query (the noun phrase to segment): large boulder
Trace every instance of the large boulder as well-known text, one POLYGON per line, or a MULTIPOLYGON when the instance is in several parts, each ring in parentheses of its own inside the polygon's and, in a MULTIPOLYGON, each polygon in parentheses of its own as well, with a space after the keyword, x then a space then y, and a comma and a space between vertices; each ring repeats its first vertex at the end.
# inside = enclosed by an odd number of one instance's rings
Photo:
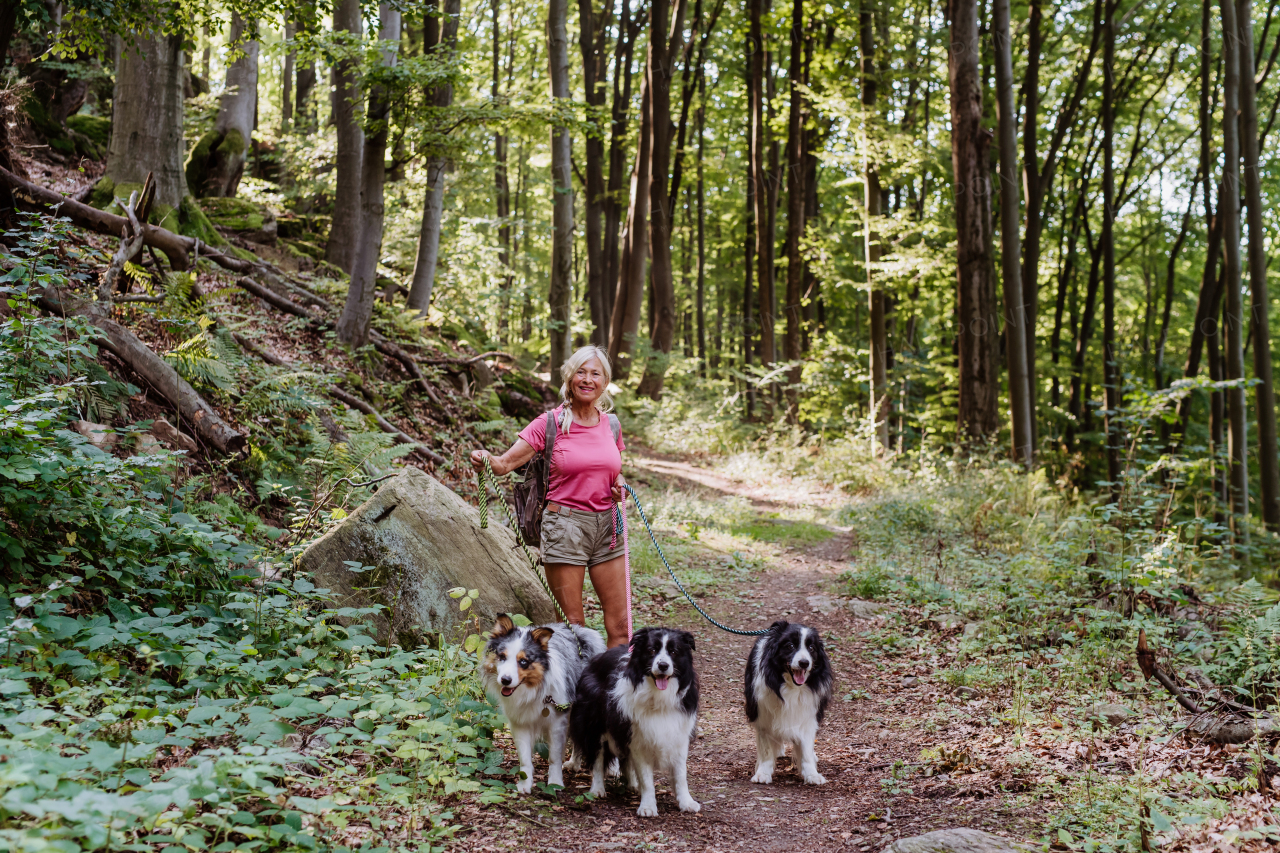
POLYGON ((885 847, 883 853, 1029 853, 1033 849, 1028 845, 979 830, 963 828, 956 828, 931 832, 923 835, 896 840, 885 847))
POLYGON ((380 643, 389 637, 409 649, 431 634, 449 635, 458 624, 476 613, 486 629, 498 613, 521 613, 537 623, 555 620, 554 606, 518 545, 512 532, 492 520, 487 529, 480 528, 478 511, 447 487, 419 469, 411 467, 382 485, 376 494, 301 554, 300 567, 311 573, 316 585, 331 590, 341 606, 366 607, 381 603, 386 609, 375 618, 380 643), (448 590, 458 587, 479 590, 479 596, 466 615, 459 610, 459 602, 448 595, 448 590), (353 571, 371 565, 371 571, 353 571))

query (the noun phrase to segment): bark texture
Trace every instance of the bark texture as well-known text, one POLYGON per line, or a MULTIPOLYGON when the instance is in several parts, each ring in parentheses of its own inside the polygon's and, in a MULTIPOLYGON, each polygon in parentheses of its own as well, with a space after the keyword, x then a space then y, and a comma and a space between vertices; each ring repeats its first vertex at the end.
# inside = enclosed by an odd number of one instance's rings
POLYGON ((181 35, 166 36, 157 32, 139 35, 134 44, 122 46, 117 58, 111 141, 104 176, 116 184, 142 184, 149 172, 153 173, 156 184, 154 219, 164 224, 171 210, 175 215, 170 227, 176 227, 176 213, 188 191, 183 166, 183 91, 184 65, 181 35))
POLYGON ((237 14, 233 13, 231 24, 231 46, 240 52, 227 68, 225 92, 221 97, 214 127, 198 141, 186 164, 187 182, 193 193, 200 197, 235 197, 247 161, 256 117, 259 47, 258 41, 246 37, 252 28, 237 14))
MULTIPOLYGON (((434 289, 434 280, 438 262, 443 213, 444 186, 448 163, 444 156, 434 152, 426 161, 427 185, 424 195, 424 206, 417 253, 407 306, 424 314, 429 310, 434 289)), ((442 10, 444 14, 443 19, 429 18, 426 48, 437 56, 451 56, 456 50, 460 0, 444 0, 442 10)), ((452 105, 453 87, 446 82, 432 88, 429 99, 433 107, 443 109, 452 105)))
MULTIPOLYGON (((889 349, 886 325, 886 296, 876 283, 875 265, 879 262, 881 253, 880 238, 874 226, 881 213, 882 188, 876 163, 868 158, 864 172, 864 257, 868 291, 870 394, 869 410, 874 420, 874 453, 881 454, 889 449, 889 426, 890 392, 887 375, 889 349)), ((878 97, 875 63, 875 12, 865 9, 860 15, 860 42, 863 110, 869 116, 875 116, 878 97)))
POLYGON ((989 169, 990 133, 982 127, 982 91, 978 65, 980 52, 976 0, 950 0, 948 11, 950 27, 949 75, 955 216, 957 231, 957 328, 959 364, 958 432, 962 439, 984 439, 998 429, 998 378, 996 370, 997 325, 993 261, 989 250, 993 243, 989 169))
POLYGON ((1258 382, 1255 390, 1258 425, 1260 498, 1262 515, 1268 529, 1274 532, 1280 530, 1280 461, 1277 457, 1276 419, 1269 322, 1269 297, 1267 277, 1266 233, 1264 224, 1260 174, 1257 101, 1256 97, 1251 0, 1239 0, 1238 11, 1240 75, 1241 147, 1249 239, 1248 260, 1253 335, 1254 377, 1258 382))
MULTIPOLYGON (((788 190, 786 255, 787 259, 787 285, 784 311, 786 319, 784 346, 784 358, 793 365, 788 371, 787 418, 793 424, 799 422, 799 387, 802 375, 801 357, 802 307, 805 264, 802 251, 805 227, 806 181, 804 158, 806 103, 802 88, 804 49, 804 0, 793 0, 789 68, 790 101, 788 119, 787 158, 788 190)), ((702 341, 701 305, 699 301, 699 336, 702 341)))
POLYGON ((1017 116, 1014 106, 1012 52, 1010 25, 1010 0, 994 0, 994 33, 997 92, 1001 197, 1001 226, 1002 278, 1005 308, 1006 347, 1013 457, 1029 468, 1033 457, 1032 418, 1026 337, 1031 331, 1027 326, 1020 263, 1020 202, 1017 178, 1017 116))
POLYGON ((641 92, 642 116, 637 155, 631 178, 630 202, 623 237, 623 246, 616 295, 613 308, 609 352, 615 375, 626 379, 632 366, 632 354, 639 329, 648 246, 648 189, 650 172, 649 87, 645 82, 641 92))
MULTIPOLYGON (((338 339, 352 348, 362 346, 368 341, 373 304, 376 294, 376 278, 382 243, 384 215, 385 156, 388 136, 389 94, 386 82, 379 81, 370 88, 367 121, 368 133, 361 157, 362 163, 359 230, 352 264, 351 279, 344 308, 337 324, 338 339)), ((401 13, 388 2, 380 5, 380 39, 384 45, 381 62, 385 68, 393 67, 396 62, 396 49, 400 40, 401 13)))
MULTIPOLYGON (((574 208, 572 178, 572 145, 568 125, 554 123, 551 132, 551 164, 554 196, 553 207, 553 230, 550 281, 548 293, 550 352, 550 373, 553 378, 557 376, 561 365, 570 353, 571 340, 574 208)), ((567 0, 549 0, 547 30, 550 94, 557 109, 569 109, 569 78, 567 24, 567 0)))
MULTIPOLYGON (((358 94, 355 62, 343 60, 333 70, 334 97, 332 119, 335 125, 337 138, 334 212, 324 259, 345 272, 351 273, 359 232, 361 211, 362 157, 364 134, 359 122, 357 111, 358 94)), ((359 0, 336 0, 333 9, 333 28, 335 32, 345 32, 359 38, 362 28, 359 0)))

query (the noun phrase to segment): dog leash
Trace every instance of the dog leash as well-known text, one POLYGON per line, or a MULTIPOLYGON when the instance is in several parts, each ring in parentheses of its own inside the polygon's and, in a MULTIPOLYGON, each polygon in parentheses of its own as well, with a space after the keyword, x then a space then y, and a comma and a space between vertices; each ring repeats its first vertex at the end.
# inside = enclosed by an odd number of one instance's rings
MULTIPOLYGON (((721 623, 708 614, 695 600, 685 588, 675 573, 667 559, 648 521, 638 497, 631 485, 627 483, 624 487, 630 495, 636 506, 641 518, 658 553, 672 579, 688 601, 706 620, 716 627, 726 632, 741 636, 761 636, 768 633, 768 629, 758 630, 745 630, 732 628, 721 623)), ((628 561, 628 586, 629 584, 629 559, 628 561)))
MULTIPOLYGON (((544 573, 538 570, 539 563, 533 556, 524 540, 520 529, 505 498, 498 501, 503 508, 510 526, 516 537, 518 545, 521 549, 551 601, 559 620, 566 625, 571 625, 551 590, 544 573)), ((496 477, 492 471, 490 457, 485 456, 483 473, 477 473, 480 529, 488 529, 488 498, 485 477, 499 496, 503 495, 496 477)), ((580 637, 570 627, 570 632, 574 637, 580 659, 587 657, 580 637)))

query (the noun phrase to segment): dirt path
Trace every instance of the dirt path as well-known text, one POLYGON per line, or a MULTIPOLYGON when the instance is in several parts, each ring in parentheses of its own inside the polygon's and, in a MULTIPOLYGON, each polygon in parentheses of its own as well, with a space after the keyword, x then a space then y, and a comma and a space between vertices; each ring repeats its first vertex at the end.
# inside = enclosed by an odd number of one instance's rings
MULTIPOLYGON (((753 638, 734 636, 711 627, 686 603, 647 600, 637 589, 637 625, 667 623, 695 633, 702 698, 698 737, 690 752, 690 789, 704 807, 697 816, 679 813, 668 783, 658 785, 659 818, 636 818, 637 795, 612 782, 607 797, 590 804, 574 803, 590 784, 587 773, 566 776, 567 787, 556 802, 536 797, 513 801, 509 807, 466 806, 457 817, 470 830, 458 836, 455 850, 606 851, 616 850, 731 851, 881 850, 890 840, 961 825, 1018 837, 1035 835, 1038 809, 1017 798, 1018 785, 989 784, 974 777, 895 778, 895 762, 919 764, 922 751, 965 732, 966 702, 956 698, 924 668, 876 659, 875 641, 884 620, 855 618, 841 600, 837 576, 849 566, 854 534, 840 529, 832 538, 811 546, 785 547, 769 569, 750 578, 728 579, 701 603, 724 623, 761 628, 782 617, 821 629, 837 675, 837 694, 817 741, 819 768, 829 781, 822 787, 804 786, 785 758, 771 786, 751 784, 756 747, 742 707, 743 669, 753 638), (937 708, 955 705, 947 723, 938 724, 937 708)), ((807 494, 799 487, 777 489, 739 482, 687 462, 646 457, 636 461, 645 474, 717 496, 745 496, 763 513, 772 508, 830 502, 830 495, 807 494)), ((536 780, 544 780, 545 766, 538 764, 536 780)))

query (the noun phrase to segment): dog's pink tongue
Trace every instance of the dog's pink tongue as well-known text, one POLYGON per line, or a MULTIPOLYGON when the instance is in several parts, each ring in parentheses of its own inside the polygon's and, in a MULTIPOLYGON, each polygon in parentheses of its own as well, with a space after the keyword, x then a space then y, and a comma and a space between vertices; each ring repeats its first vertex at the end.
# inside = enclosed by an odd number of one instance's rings
POLYGON ((669 677, 661 677, 655 676, 655 684, 659 690, 666 690, 668 685, 669 677))
POLYGON ((807 670, 794 670, 792 671, 794 683, 798 686, 803 685, 807 677, 807 670))

